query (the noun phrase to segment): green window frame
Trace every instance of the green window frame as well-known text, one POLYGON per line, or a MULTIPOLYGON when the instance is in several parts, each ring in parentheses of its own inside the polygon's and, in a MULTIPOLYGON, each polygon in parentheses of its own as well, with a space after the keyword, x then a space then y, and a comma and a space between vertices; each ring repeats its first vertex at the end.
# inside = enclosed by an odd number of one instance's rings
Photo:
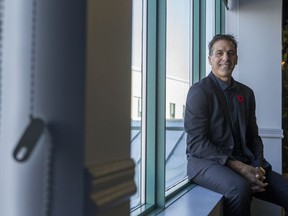
MULTIPOLYGON (((131 216, 140 215, 145 215, 152 211, 156 213, 164 209, 172 200, 177 198, 184 190, 193 185, 188 183, 184 184, 168 196, 165 193, 165 120, 166 118, 165 113, 166 73, 166 16, 167 0, 147 0, 147 19, 146 28, 147 28, 145 45, 146 45, 145 57, 146 61, 145 90, 146 99, 145 100, 145 124, 144 132, 146 149, 145 156, 145 203, 131 212, 131 216)), ((190 77, 190 84, 194 83, 198 81, 206 75, 206 40, 206 25, 205 21, 206 11, 206 1, 200 0, 193 0, 193 49, 192 51, 193 65, 190 77)), ((225 17, 225 7, 222 0, 215 0, 215 34, 224 33, 225 17)))

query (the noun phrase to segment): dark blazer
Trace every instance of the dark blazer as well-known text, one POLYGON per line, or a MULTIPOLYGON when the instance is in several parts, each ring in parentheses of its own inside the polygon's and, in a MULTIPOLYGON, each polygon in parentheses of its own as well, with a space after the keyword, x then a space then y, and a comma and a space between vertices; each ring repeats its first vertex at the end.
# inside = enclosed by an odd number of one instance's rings
MULTIPOLYGON (((190 87, 187 97, 184 124, 185 130, 187 134, 187 148, 186 152, 188 161, 187 170, 188 177, 191 179, 201 170, 216 163, 224 165, 229 157, 233 159, 232 153, 234 145, 231 122, 225 96, 223 92, 216 81, 211 71, 209 75, 190 87)), ((236 81, 235 81, 240 135, 242 148, 243 152, 250 160, 251 165, 255 166, 270 166, 263 157, 263 144, 258 132, 258 127, 256 122, 255 109, 255 98, 252 89, 236 81)))

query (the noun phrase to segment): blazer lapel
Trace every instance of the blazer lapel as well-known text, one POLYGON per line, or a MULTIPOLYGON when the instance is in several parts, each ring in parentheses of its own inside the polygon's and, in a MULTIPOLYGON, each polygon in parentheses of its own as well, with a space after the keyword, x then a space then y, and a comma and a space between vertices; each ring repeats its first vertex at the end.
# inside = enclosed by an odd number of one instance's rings
POLYGON ((212 80, 216 78, 212 77, 210 77, 214 75, 210 74, 208 77, 211 85, 219 101, 223 111, 225 118, 228 123, 229 127, 232 133, 233 129, 232 128, 231 118, 230 117, 228 108, 225 96, 224 94, 216 82, 218 81, 214 80, 216 81, 212 80))

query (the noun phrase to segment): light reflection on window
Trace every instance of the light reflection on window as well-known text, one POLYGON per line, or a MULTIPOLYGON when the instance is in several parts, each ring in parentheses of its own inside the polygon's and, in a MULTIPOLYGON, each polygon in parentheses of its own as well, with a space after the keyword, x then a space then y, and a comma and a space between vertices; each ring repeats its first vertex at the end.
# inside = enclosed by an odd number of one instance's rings
POLYGON ((166 41, 167 39, 166 52, 166 138, 165 136, 166 144, 166 169, 165 186, 166 190, 170 188, 177 183, 186 177, 186 159, 185 155, 186 141, 186 135, 183 129, 183 107, 185 106, 186 96, 190 85, 189 80, 189 74, 191 74, 192 58, 192 7, 193 1, 189 0, 167 0, 167 20, 166 24, 167 30, 166 41))
POLYGON ((142 117, 143 91, 143 49, 142 51, 143 43, 143 20, 145 20, 143 10, 144 0, 133 0, 132 37, 132 76, 131 109, 131 156, 135 163, 135 175, 134 180, 136 184, 137 188, 137 192, 131 197, 130 204, 131 209, 135 208, 143 204, 144 200, 144 183, 142 179, 144 179, 143 165, 145 163, 143 155, 146 152, 143 152, 142 140, 142 136, 143 132, 142 127, 143 121, 142 123, 143 115, 142 117))

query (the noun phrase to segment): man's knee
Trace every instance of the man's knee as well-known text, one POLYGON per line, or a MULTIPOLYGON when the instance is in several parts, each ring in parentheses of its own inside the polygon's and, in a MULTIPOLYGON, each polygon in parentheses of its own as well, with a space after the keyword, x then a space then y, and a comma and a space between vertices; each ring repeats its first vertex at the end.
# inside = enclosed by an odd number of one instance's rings
POLYGON ((249 208, 251 203, 252 195, 252 191, 250 186, 248 182, 244 181, 240 181, 235 185, 234 183, 234 187, 224 195, 228 202, 229 203, 236 206, 240 208, 244 207, 249 208))

